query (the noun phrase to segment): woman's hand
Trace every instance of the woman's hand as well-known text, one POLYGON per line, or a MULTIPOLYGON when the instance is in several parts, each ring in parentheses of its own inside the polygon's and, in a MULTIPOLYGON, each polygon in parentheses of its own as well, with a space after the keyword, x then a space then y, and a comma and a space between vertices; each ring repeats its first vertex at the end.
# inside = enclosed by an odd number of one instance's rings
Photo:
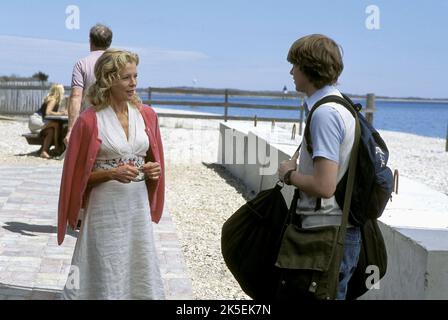
POLYGON ((138 170, 136 167, 128 165, 124 165, 116 168, 112 170, 112 179, 122 183, 129 183, 138 176, 138 170))
POLYGON ((143 171, 146 175, 149 180, 157 181, 160 178, 161 174, 161 167, 159 163, 155 162, 147 162, 147 163, 143 165, 143 171))

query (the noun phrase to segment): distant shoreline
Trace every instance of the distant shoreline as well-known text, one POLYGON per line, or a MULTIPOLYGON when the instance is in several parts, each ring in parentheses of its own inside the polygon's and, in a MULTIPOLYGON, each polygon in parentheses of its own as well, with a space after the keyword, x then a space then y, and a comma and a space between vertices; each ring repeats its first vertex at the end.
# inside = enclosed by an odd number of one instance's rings
MULTIPOLYGON (((375 97, 375 101, 396 102, 401 102, 422 103, 433 103, 444 104, 448 104, 448 100, 438 99, 426 99, 408 98, 410 99, 404 98, 389 98, 375 97)), ((365 97, 353 96, 348 96, 356 100, 361 99, 365 99, 365 97)))

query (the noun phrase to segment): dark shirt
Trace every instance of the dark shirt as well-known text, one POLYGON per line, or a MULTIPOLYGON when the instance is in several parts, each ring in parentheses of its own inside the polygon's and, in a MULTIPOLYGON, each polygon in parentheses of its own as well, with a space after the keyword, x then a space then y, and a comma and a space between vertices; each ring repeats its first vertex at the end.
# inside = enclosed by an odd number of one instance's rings
MULTIPOLYGON (((41 106, 41 108, 36 112, 40 115, 41 115, 43 120, 45 120, 46 115, 46 111, 48 102, 44 102, 41 106)), ((52 110, 52 112, 56 112, 58 110, 59 104, 55 104, 55 105, 52 110)))

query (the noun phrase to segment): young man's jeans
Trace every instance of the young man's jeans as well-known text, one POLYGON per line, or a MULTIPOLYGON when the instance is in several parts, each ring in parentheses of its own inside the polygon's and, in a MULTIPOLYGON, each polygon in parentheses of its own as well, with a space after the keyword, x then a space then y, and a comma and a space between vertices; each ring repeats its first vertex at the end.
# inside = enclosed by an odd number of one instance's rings
POLYGON ((358 261, 361 245, 361 233, 359 227, 354 227, 346 229, 346 236, 344 245, 344 249, 343 260, 341 264, 339 279, 339 283, 337 297, 338 300, 345 300, 347 289, 348 283, 356 268, 358 261))

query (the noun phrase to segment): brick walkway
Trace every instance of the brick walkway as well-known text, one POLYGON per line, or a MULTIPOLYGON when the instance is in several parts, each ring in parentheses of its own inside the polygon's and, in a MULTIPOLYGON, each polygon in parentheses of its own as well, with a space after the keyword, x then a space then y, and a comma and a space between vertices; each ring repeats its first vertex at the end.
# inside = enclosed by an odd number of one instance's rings
MULTIPOLYGON (((72 232, 68 233, 62 246, 58 246, 56 233, 57 219, 57 207, 61 169, 60 167, 0 167, 0 300, 7 299, 59 299, 61 291, 65 285, 76 240, 76 233, 72 232)), ((157 250, 167 299, 192 299, 192 293, 191 282, 188 276, 175 228, 168 211, 166 211, 159 225, 154 225, 157 250)))

